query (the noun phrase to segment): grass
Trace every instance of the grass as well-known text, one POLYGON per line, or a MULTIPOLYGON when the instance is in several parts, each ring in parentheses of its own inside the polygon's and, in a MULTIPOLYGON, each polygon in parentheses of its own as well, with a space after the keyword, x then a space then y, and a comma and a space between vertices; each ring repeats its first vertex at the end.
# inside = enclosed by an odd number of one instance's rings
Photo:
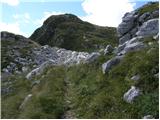
MULTIPOLYGON (((29 94, 30 89, 31 89, 29 81, 27 81, 23 76, 19 76, 15 75, 8 78, 8 82, 12 82, 12 87, 11 85, 12 92, 6 95, 5 94, 3 95, 2 93, 1 104, 1 116, 2 114, 1 118, 10 118, 14 119, 18 118, 19 113, 20 115, 19 107, 21 103, 27 94, 29 94)), ((2 88, 3 86, 3 81, 2 83, 2 88)))
POLYGON ((138 10, 138 12, 140 15, 145 13, 148 12, 152 12, 159 9, 159 2, 152 2, 152 4, 150 5, 146 5, 138 10))
POLYGON ((74 94, 72 99, 73 107, 74 111, 76 112, 77 118, 111 118, 109 119, 116 118, 114 119, 121 118, 141 118, 146 115, 150 114, 157 118, 159 113, 158 106, 158 79, 154 77, 154 74, 158 72, 158 44, 155 48, 154 52, 146 54, 148 49, 136 52, 129 53, 123 60, 120 64, 114 67, 108 74, 104 75, 102 74, 100 66, 95 65, 83 65, 72 68, 69 69, 69 79, 72 80, 73 85, 72 86, 72 90, 74 94), (124 93, 133 85, 134 85, 140 88, 142 92, 141 96, 137 98, 133 104, 129 104, 123 101, 123 97, 124 93), (140 74, 141 78, 138 82, 131 81, 130 78, 136 74, 140 74))
POLYGON ((32 118, 30 119, 37 118, 41 119, 44 118, 49 118, 47 119, 54 118, 59 118, 62 116, 65 109, 64 100, 64 78, 65 76, 64 69, 60 67, 56 68, 52 68, 46 71, 43 75, 44 77, 39 76, 35 79, 41 80, 40 85, 35 86, 32 88, 32 92, 33 96, 31 100, 28 104, 27 106, 22 113, 21 112, 20 118, 32 118))
POLYGON ((159 53, 158 54, 159 47, 156 41, 149 38, 145 40, 146 44, 149 42, 153 42, 153 44, 144 49, 140 51, 132 52, 128 53, 120 63, 116 66, 111 69, 108 73, 104 75, 102 71, 101 65, 115 55, 111 54, 106 56, 100 56, 98 60, 89 64, 81 64, 73 66, 67 68, 63 66, 59 67, 53 66, 46 69, 44 73, 34 78, 30 81, 26 80, 24 76, 16 75, 9 79, 14 82, 12 87, 14 91, 6 96, 2 96, 2 118, 60 118, 64 115, 68 108, 65 100, 66 86, 65 79, 69 80, 70 86, 67 92, 69 93, 68 98, 70 101, 70 108, 75 114, 77 118, 87 118, 120 119, 129 119, 133 118, 136 119, 141 118, 146 115, 153 115, 155 119, 159 117, 159 110, 158 106, 159 102, 159 98, 158 87, 159 83, 158 78, 154 77, 154 74, 158 73, 159 53), (126 103, 123 99, 124 93, 133 85, 141 89, 141 95, 134 100, 133 104, 126 103), (28 101, 23 110, 18 109, 20 105, 26 96, 32 93, 33 97, 28 101), (130 78, 137 73, 141 76, 139 81, 132 81, 130 78), (32 87, 32 82, 37 80, 41 80, 39 84, 32 87))
POLYGON ((39 76, 33 79, 36 80, 38 80, 37 79, 41 81, 39 85, 36 85, 31 88, 32 83, 21 76, 21 77, 14 76, 11 78, 16 80, 13 84, 12 89, 13 87, 13 91, 11 94, 2 97, 2 118, 59 118, 62 116, 64 109, 65 111, 64 100, 64 78, 65 74, 63 68, 57 67, 59 68, 53 68, 46 70, 44 74, 43 75, 44 77, 39 76), (28 94, 33 94, 33 96, 30 101, 29 100, 25 106, 25 109, 20 110, 19 107, 24 99, 28 94))

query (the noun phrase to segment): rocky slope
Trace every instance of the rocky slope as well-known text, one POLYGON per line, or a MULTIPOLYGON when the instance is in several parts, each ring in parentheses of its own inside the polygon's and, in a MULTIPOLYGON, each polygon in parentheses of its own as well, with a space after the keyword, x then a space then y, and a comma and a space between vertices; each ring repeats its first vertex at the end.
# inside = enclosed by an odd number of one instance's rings
POLYGON ((42 26, 36 30, 35 31, 29 38, 41 44, 42 45, 46 45, 55 46, 71 50, 82 51, 94 51, 98 49, 103 48, 108 44, 110 44, 114 45, 117 43, 116 36, 116 29, 114 28, 108 27, 104 27, 96 26, 87 22, 84 22, 74 15, 70 14, 66 14, 62 15, 54 15, 45 20, 42 26))
MULTIPOLYGON (((158 2, 151 2, 138 9, 129 13, 126 13, 122 19, 122 23, 118 26, 117 31, 119 38, 119 45, 115 48, 111 46, 115 45, 116 40, 115 36, 108 36, 108 30, 106 27, 106 33, 96 33, 87 28, 93 28, 93 25, 84 22, 80 20, 75 16, 66 14, 59 16, 52 16, 45 21, 42 27, 37 29, 31 36, 30 38, 42 45, 40 45, 27 38, 6 32, 1 32, 2 48, 2 114, 2 118, 69 118, 109 118, 113 119, 145 118, 159 118, 159 110, 158 106, 159 102, 159 92, 158 88, 159 82, 159 66, 158 68, 159 60, 159 31, 158 27, 159 17, 159 6, 158 2), (57 31, 62 31, 65 27, 73 29, 72 23, 76 24, 76 28, 81 28, 75 33, 83 37, 83 32, 91 33, 93 37, 97 36, 95 39, 98 46, 105 45, 106 47, 102 49, 94 46, 92 51, 85 43, 85 47, 80 44, 79 48, 74 48, 72 44, 65 39, 66 36, 73 37, 72 34, 68 35, 68 30, 64 30, 62 37, 57 31), (56 39, 59 42, 59 39, 55 38, 56 35, 60 35, 69 46, 65 44, 65 48, 59 48, 64 42, 55 43, 56 39), (106 40, 111 37, 111 41, 104 43, 100 41, 106 36, 106 40), (90 51, 90 53, 74 51, 75 49, 78 50, 90 51), (80 29, 84 27, 86 29, 80 29)), ((89 38, 89 44, 94 45, 91 41, 94 40, 89 38)), ((105 29, 100 27, 94 26, 98 29, 105 29)), ((78 41, 83 43, 85 41, 78 41)))
POLYGON ((154 41, 157 42, 158 42, 159 34, 159 14, 158 3, 151 2, 141 8, 136 10, 129 13, 126 13, 122 19, 122 23, 118 26, 117 31, 119 38, 119 44, 117 50, 116 48, 116 52, 117 56, 111 60, 106 63, 102 65, 103 71, 104 73, 109 71, 108 70, 112 67, 111 66, 118 64, 125 54, 129 52, 136 51, 149 47, 154 41), (153 11, 148 11, 144 13, 141 13, 142 9, 146 9, 148 6, 150 7, 154 6, 158 6, 153 9, 150 9, 153 11), (153 41, 148 41, 148 44, 146 44, 146 38, 149 38, 150 36, 152 40, 153 38, 153 41))
MULTIPOLYGON (((11 33, 5 32, 1 32, 2 48, 2 67, 1 71, 2 71, 3 80, 5 83, 5 79, 7 79, 10 75, 15 74, 19 74, 26 73, 30 71, 32 72, 28 73, 27 78, 29 79, 34 75, 36 75, 42 73, 45 68, 51 65, 55 65, 57 66, 64 65, 68 66, 76 64, 93 62, 96 59, 100 56, 100 53, 96 52, 89 53, 85 52, 78 52, 64 49, 55 47, 51 47, 47 45, 43 46, 41 46, 31 40, 19 35, 15 35, 11 33)), ((2 94, 7 93, 8 89, 6 90, 6 86, 2 87, 2 94)))

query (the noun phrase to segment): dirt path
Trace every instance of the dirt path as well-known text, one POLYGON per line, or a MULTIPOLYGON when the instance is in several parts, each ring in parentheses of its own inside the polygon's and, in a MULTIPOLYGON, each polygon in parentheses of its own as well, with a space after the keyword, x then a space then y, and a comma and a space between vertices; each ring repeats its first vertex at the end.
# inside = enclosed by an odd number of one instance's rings
POLYGON ((65 89, 65 96, 66 110, 62 118, 65 119, 77 119, 75 114, 73 110, 72 111, 72 106, 71 99, 72 95, 71 91, 72 93, 71 86, 71 82, 67 77, 65 80, 65 86, 66 84, 65 89))

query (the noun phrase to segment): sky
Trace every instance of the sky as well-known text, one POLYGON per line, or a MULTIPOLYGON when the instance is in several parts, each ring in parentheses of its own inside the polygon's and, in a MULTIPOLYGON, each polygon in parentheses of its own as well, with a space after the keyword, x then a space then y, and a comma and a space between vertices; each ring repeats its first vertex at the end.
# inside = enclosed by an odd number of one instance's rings
MULTIPOLYGON (((52 15, 56 15, 68 13, 74 14, 80 18, 81 19, 100 26, 106 26, 117 27, 118 25, 121 21, 121 19, 126 12, 128 12, 132 11, 141 6, 145 4, 150 0, 0 0, 0 13, 1 17, 0 22, 0 31, 6 31, 22 35, 26 37, 28 37, 39 27, 43 24, 43 21, 52 15)), ((151 0, 153 1, 158 1, 156 0, 151 0)))

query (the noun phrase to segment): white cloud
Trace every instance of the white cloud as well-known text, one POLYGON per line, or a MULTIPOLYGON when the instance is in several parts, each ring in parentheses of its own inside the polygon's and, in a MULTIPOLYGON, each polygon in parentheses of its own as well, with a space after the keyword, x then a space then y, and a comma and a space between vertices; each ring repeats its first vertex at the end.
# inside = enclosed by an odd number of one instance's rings
POLYGON ((17 6, 18 5, 20 1, 18 0, 1 0, 0 2, 3 3, 5 3, 11 6, 17 6))
POLYGON ((15 23, 8 23, 0 22, 0 27, 1 25, 0 30, 1 31, 7 31, 13 33, 22 35, 26 36, 27 35, 20 30, 20 26, 17 22, 15 23))
POLYGON ((43 13, 43 17, 40 19, 35 20, 35 24, 38 24, 36 25, 41 26, 46 19, 52 15, 56 15, 65 14, 62 12, 57 12, 54 11, 50 12, 45 12, 43 13))
POLYGON ((25 13, 23 14, 15 14, 14 13, 13 18, 17 20, 20 19, 30 19, 30 14, 29 13, 25 13))
POLYGON ((25 19, 30 19, 30 17, 29 13, 25 13, 24 16, 25 19))
POLYGON ((135 3, 129 1, 131 0, 84 0, 82 3, 83 10, 87 13, 87 15, 80 18, 82 19, 82 20, 90 22, 97 25, 106 26, 112 26, 117 27, 118 25, 121 21, 121 19, 125 13, 130 11, 134 10, 133 8, 135 4, 135 3))
POLYGON ((14 19, 18 19, 20 17, 18 16, 20 15, 17 14, 13 15, 13 17, 14 19))
POLYGON ((22 23, 27 23, 31 22, 31 18, 29 13, 25 13, 23 14, 14 14, 13 17, 17 22, 22 23))

